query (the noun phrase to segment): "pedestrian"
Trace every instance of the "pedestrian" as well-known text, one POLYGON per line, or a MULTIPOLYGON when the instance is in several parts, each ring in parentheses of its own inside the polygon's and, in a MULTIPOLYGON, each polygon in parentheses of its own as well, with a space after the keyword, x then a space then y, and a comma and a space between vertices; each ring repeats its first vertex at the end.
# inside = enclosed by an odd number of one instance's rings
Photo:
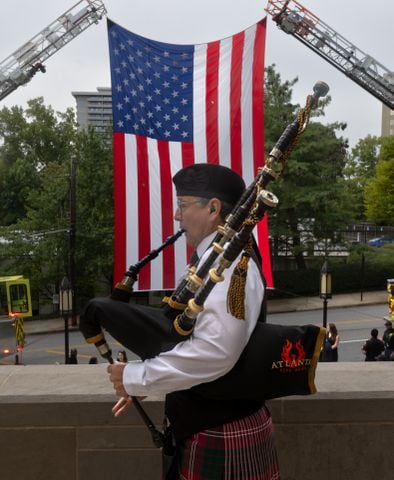
POLYGON ((321 355, 320 361, 325 362, 338 362, 338 348, 340 340, 340 336, 339 335, 335 323, 329 323, 321 355))
POLYGON ((384 352, 378 356, 378 360, 387 361, 394 360, 394 329, 391 320, 385 318, 384 321, 385 330, 383 334, 382 338, 384 345, 384 352))
POLYGON ((77 349, 74 348, 70 350, 70 354, 68 359, 68 363, 71 364, 78 364, 77 353, 77 349))
POLYGON ((128 361, 127 355, 125 350, 119 350, 117 354, 117 359, 116 357, 117 362, 123 363, 127 363, 128 361))
MULTIPOLYGON (((227 270, 223 281, 217 284, 205 302, 203 311, 199 313, 192 336, 185 341, 149 360, 114 364, 107 368, 116 393, 120 399, 113 408, 114 415, 119 416, 132 404, 131 396, 144 396, 152 394, 166 394, 165 411, 176 442, 176 453, 166 479, 201 478, 215 480, 219 478, 238 478, 244 480, 278 480, 280 476, 270 411, 263 402, 229 399, 219 401, 199 396, 191 387, 204 382, 210 382, 222 376, 234 366, 246 345, 257 322, 261 317, 264 294, 264 286, 259 263, 252 257, 248 262, 245 289, 245 312, 243 321, 236 318, 228 309, 228 297, 231 278, 238 259, 227 270)), ((242 178, 229 168, 211 164, 195 164, 180 170, 173 179, 176 188, 177 204, 175 219, 185 231, 186 241, 195 250, 202 263, 212 250, 211 243, 219 227, 238 201, 245 187, 242 178)))
POLYGON ((378 356, 384 351, 384 345, 383 341, 378 338, 378 330, 375 328, 371 330, 371 338, 363 345, 362 350, 365 355, 365 361, 376 361, 378 356))

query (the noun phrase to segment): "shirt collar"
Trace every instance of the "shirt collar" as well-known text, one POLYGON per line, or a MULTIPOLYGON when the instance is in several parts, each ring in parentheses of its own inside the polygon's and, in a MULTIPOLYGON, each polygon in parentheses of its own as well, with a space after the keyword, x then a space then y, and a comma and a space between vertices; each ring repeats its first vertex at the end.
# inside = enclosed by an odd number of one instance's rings
POLYGON ((203 256, 204 252, 208 249, 214 239, 217 232, 215 231, 203 239, 199 244, 196 249, 199 260, 203 256))

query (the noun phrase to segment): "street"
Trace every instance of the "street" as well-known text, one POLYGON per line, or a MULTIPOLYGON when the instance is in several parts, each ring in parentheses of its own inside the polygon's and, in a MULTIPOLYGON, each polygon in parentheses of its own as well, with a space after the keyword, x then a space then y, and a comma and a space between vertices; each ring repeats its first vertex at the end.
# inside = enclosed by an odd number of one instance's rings
MULTIPOLYGON (((327 321, 336 324, 340 336, 339 361, 364 361, 364 357, 361 351, 362 346, 366 339, 370 337, 371 328, 378 328, 380 338, 384 332, 383 317, 387 315, 387 304, 381 304, 377 305, 355 306, 343 308, 328 308, 327 321)), ((44 364, 65 363, 65 340, 63 332, 30 335, 26 337, 26 345, 20 357, 21 364, 44 364)), ((272 314, 268 315, 268 322, 272 323, 289 325, 316 324, 322 325, 322 310, 293 312, 272 314)), ((15 364, 15 342, 13 330, 10 322, 2 321, 0 325, 0 365, 15 364), (4 354, 6 348, 12 349, 10 355, 4 354)), ((101 364, 106 362, 100 357, 94 346, 87 344, 79 331, 73 330, 69 332, 69 348, 76 348, 78 352, 78 362, 86 364, 92 356, 96 356, 101 364)), ((106 337, 115 358, 118 350, 124 348, 106 333, 106 337)), ((136 358, 131 352, 127 352, 129 360, 136 358)))

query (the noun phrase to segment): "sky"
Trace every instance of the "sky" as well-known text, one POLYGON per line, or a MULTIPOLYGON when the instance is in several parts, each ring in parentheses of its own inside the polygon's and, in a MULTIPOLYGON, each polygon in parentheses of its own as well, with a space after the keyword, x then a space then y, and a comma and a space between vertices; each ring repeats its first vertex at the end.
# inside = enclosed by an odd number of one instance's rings
MULTIPOLYGON (((154 39, 171 43, 203 43, 229 36, 250 26, 265 16, 266 0, 103 0, 109 18, 124 27, 138 34, 154 39)), ((326 116, 320 119, 323 123, 346 122, 348 126, 341 134, 348 139, 351 147, 367 135, 380 135, 382 103, 296 39, 280 30, 268 14, 265 65, 275 64, 283 80, 299 79, 293 89, 293 102, 303 106, 316 81, 325 81, 330 87, 331 103, 326 109, 326 116)), ((0 102, 0 107, 18 105, 25 107, 27 100, 40 96, 58 112, 70 107, 76 108, 72 91, 95 91, 96 87, 110 86, 109 62, 106 25, 105 19, 96 25, 92 25, 46 61, 47 73, 39 73, 25 86, 20 87, 0 102)), ((392 28, 394 17, 394 0, 376 0, 372 2, 365 0, 301 0, 301 4, 360 50, 371 56, 387 68, 394 70, 392 28)), ((1 63, 7 57, 77 3, 77 0, 2 0, 0 23, 0 55, 1 63)))

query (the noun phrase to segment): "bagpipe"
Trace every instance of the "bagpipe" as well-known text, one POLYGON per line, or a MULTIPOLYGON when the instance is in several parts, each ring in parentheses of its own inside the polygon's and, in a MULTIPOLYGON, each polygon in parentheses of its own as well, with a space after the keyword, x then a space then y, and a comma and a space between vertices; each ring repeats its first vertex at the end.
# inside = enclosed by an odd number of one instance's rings
MULTIPOLYGON (((137 279, 140 269, 159 254, 162 249, 175 242, 183 234, 182 230, 166 240, 163 245, 129 268, 121 282, 117 283, 110 297, 93 299, 87 306, 81 318, 79 327, 87 342, 95 345, 102 356, 112 363, 112 355, 104 336, 103 329, 107 330, 116 340, 143 360, 151 358, 171 349, 178 343, 191 337, 199 313, 203 311, 205 302, 215 285, 223 279, 225 272, 237 258, 250 248, 253 229, 270 209, 274 208, 278 202, 277 197, 266 189, 268 184, 283 174, 288 156, 307 127, 312 109, 318 105, 319 98, 326 95, 329 88, 325 83, 319 82, 314 86, 312 95, 308 95, 306 104, 297 114, 296 120, 287 126, 253 181, 247 188, 231 213, 216 233, 210 253, 201 265, 189 267, 189 272, 179 284, 170 297, 165 297, 162 308, 155 308, 129 303, 133 293, 133 285, 137 279)), ((316 368, 326 329, 313 325, 291 326, 275 325, 259 321, 256 326, 244 351, 232 370, 217 380, 195 386, 193 390, 208 398, 221 399, 225 398, 259 401, 291 395, 308 395, 316 392, 314 381, 316 368)), ((242 309, 238 318, 242 318, 242 309)))

